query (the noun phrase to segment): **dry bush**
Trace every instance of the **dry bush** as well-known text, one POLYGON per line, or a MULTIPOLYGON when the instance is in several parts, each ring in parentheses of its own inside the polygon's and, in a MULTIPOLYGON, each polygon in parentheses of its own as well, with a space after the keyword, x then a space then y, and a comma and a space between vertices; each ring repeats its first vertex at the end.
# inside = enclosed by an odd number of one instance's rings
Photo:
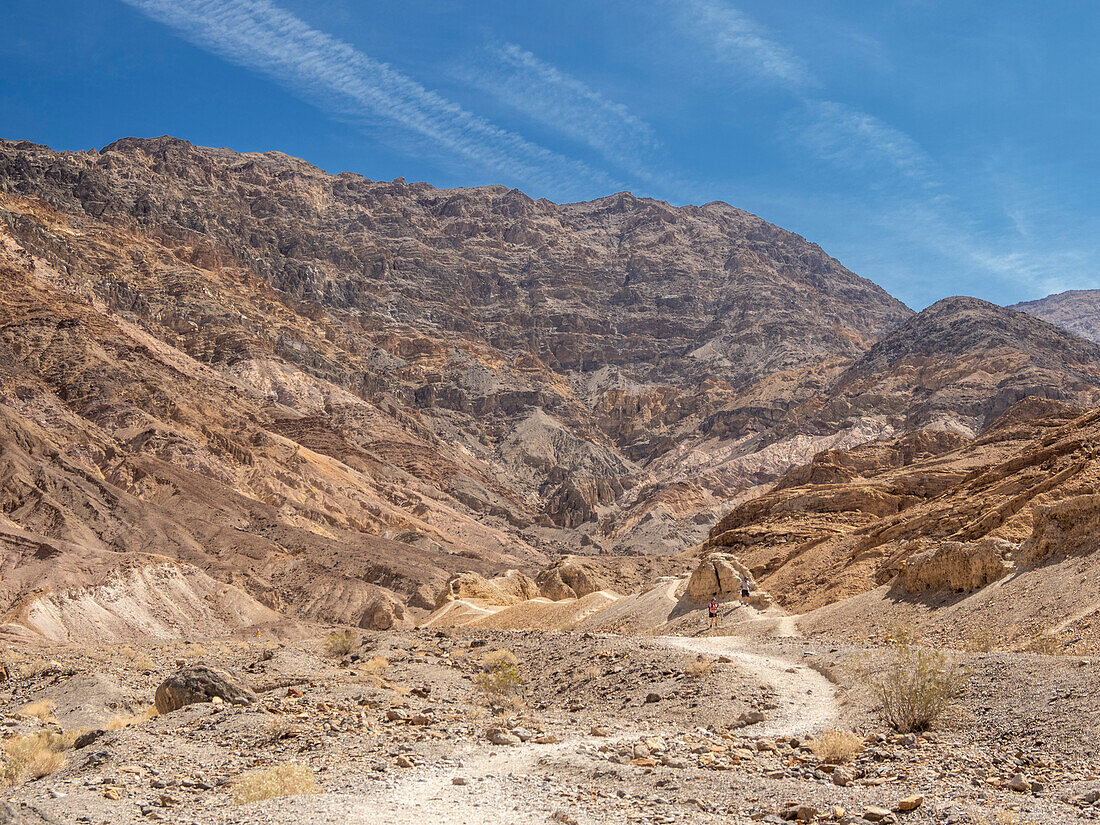
POLYGON ((580 680, 587 681, 591 681, 600 678, 603 673, 602 669, 596 664, 591 664, 579 671, 577 675, 580 680))
POLYGON ((510 651, 503 648, 486 653, 481 660, 482 671, 474 676, 474 684, 483 694, 490 705, 499 705, 506 697, 522 696, 526 689, 526 685, 519 667, 518 658, 510 651))
POLYGON ((3 742, 3 760, 0 764, 0 787, 11 787, 33 779, 37 779, 55 772, 65 764, 66 756, 62 751, 64 746, 63 739, 58 735, 46 730, 34 735, 12 737, 3 742))
POLYGON ((364 672, 368 675, 381 677, 389 666, 389 661, 385 657, 379 656, 374 656, 364 664, 364 672))
POLYGON ((197 643, 187 643, 184 647, 184 652, 189 656, 195 658, 201 658, 209 655, 209 652, 207 648, 197 643))
POLYGON ((298 735, 298 730, 293 720, 285 716, 279 715, 275 715, 270 718, 265 725, 265 737, 269 742, 273 744, 285 739, 294 737, 298 735))
POLYGON ((955 699, 959 697, 965 685, 965 671, 941 651, 898 644, 893 662, 872 675, 871 682, 881 704, 880 709, 884 722, 901 733, 925 730, 945 712, 955 699))
POLYGON ((1024 649, 1029 652, 1047 655, 1058 655, 1062 653, 1063 649, 1062 643, 1057 634, 1051 631, 1036 628, 1032 630, 1031 635, 1024 649))
POLYGON ((704 677, 710 673, 713 667, 713 661, 704 656, 699 655, 696 659, 684 667, 684 675, 690 678, 698 679, 704 677))
POLYGON ((967 652, 982 653, 992 652, 996 647, 996 640, 991 630, 985 626, 980 626, 972 629, 963 636, 960 647, 967 652))
POLYGON ((233 782, 232 797, 234 804, 242 804, 279 797, 321 793, 313 772, 308 766, 294 763, 286 763, 269 768, 246 772, 233 782))
POLYGON ((158 716, 155 706, 149 706, 139 713, 128 715, 117 716, 108 721, 105 727, 108 730, 119 730, 128 727, 146 722, 158 716))
POLYGON ((358 635, 355 631, 348 629, 341 631, 337 631, 329 634, 324 641, 323 648, 328 655, 338 658, 342 658, 348 656, 356 649, 359 640, 358 635))
POLYGON ((19 710, 19 715, 25 718, 35 718, 45 723, 55 722, 52 713, 56 707, 56 703, 51 700, 38 700, 25 705, 19 710))
POLYGON ((841 764, 849 761, 862 747, 862 740, 854 732, 842 730, 829 729, 811 743, 811 749, 818 758, 827 763, 834 764, 841 764))

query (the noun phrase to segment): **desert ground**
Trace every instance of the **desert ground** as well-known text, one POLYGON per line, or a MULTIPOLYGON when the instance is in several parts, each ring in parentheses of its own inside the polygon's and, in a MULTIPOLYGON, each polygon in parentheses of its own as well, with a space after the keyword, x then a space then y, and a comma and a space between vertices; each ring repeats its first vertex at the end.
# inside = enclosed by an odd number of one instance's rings
POLYGON ((583 823, 768 822, 1055 823, 1100 818, 1100 758, 1095 751, 1100 715, 1100 659, 1093 656, 944 649, 898 630, 898 638, 859 644, 802 633, 809 618, 724 600, 718 629, 707 629, 706 611, 686 597, 687 578, 671 578, 630 599, 605 594, 603 609, 593 609, 593 597, 553 602, 540 597, 504 607, 466 598, 448 602, 413 630, 363 631, 284 622, 250 628, 225 638, 91 645, 10 643, 5 653, 9 676, 0 686, 5 736, 63 739, 48 773, 6 789, 0 822, 179 823, 583 823), (963 679, 960 690, 926 731, 899 733, 883 721, 876 683, 902 662, 930 655, 963 679), (202 664, 248 694, 197 702, 158 715, 153 696, 166 676, 202 664), (607 611, 615 622, 634 617, 632 632, 594 631, 607 611), (502 673, 503 685, 486 684, 485 674, 502 673), (460 612, 478 619, 448 624, 460 612))

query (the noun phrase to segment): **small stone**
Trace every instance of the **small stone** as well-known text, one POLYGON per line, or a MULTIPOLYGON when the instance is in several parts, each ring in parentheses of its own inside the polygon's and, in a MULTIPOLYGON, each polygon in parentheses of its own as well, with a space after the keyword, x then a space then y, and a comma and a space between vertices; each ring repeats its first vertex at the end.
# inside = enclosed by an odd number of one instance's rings
POLYGON ((536 737, 534 741, 538 744, 555 744, 560 742, 560 738, 554 734, 550 733, 542 734, 536 737))
POLYGON ((430 715, 424 714, 416 714, 408 718, 408 720, 411 724, 419 726, 427 726, 432 724, 434 720, 430 715))
POLYGON ((760 723, 766 720, 766 716, 761 710, 750 710, 742 713, 738 718, 736 724, 740 727, 748 726, 760 723))
POLYGON ((415 764, 412 759, 404 755, 399 755, 396 760, 397 767, 407 768, 411 768, 415 766, 415 764))
POLYGON ((645 703, 655 703, 660 702, 662 698, 660 694, 655 693, 651 692, 652 693, 648 693, 645 699, 645 703))
POLYGON ((116 801, 120 799, 120 793, 119 789, 112 787, 103 790, 103 797, 109 800, 116 801))
POLYGON ((387 710, 385 714, 387 721, 408 721, 408 715, 402 710, 392 708, 387 710))
POLYGON ((464 777, 454 777, 452 780, 452 785, 460 786, 464 786, 469 784, 469 780, 464 777))
POLYGON ((759 752, 767 752, 778 753, 778 748, 776 744, 772 739, 763 738, 756 741, 756 747, 759 752))
POLYGON ((875 822, 881 822, 892 815, 890 811, 886 809, 874 806, 872 806, 865 809, 863 813, 863 818, 868 821, 875 822))
POLYGON ((93 743, 106 734, 106 731, 101 729, 95 729, 84 732, 76 738, 72 746, 74 750, 83 748, 93 743))
POLYGON ((502 729, 494 729, 487 730, 486 735, 489 741, 495 745, 510 746, 520 744, 521 739, 510 732, 502 729))
POLYGON ((519 738, 521 742, 526 742, 531 740, 535 735, 528 729, 522 727, 518 727, 511 730, 513 735, 519 738))
POLYGON ((1009 780, 1007 784, 1010 789, 1017 792, 1027 792, 1031 790, 1031 782, 1021 773, 1017 773, 1009 780))
POLYGON ((912 811, 921 806, 924 800, 923 795, 913 795, 899 801, 895 809, 898 811, 907 812, 912 811))
POLYGON ((847 768, 839 767, 833 770, 831 777, 832 783, 840 787, 845 787, 857 778, 855 772, 847 768))

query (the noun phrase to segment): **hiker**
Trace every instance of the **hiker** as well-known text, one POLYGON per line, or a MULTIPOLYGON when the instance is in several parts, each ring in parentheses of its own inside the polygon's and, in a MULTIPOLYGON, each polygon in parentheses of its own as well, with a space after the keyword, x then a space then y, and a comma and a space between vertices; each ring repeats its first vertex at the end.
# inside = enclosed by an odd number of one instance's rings
POLYGON ((751 582, 748 576, 741 576, 741 602, 746 605, 749 603, 750 595, 751 582))
POLYGON ((718 603, 714 597, 711 598, 708 609, 709 617, 708 631, 711 628, 717 628, 718 612, 718 603))

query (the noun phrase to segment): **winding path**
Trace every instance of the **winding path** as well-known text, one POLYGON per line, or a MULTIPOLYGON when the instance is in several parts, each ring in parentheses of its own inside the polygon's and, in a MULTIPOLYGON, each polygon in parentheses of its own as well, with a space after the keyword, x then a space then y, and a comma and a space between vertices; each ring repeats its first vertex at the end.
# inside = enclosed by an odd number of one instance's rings
POLYGON ((747 733, 763 736, 801 735, 822 730, 834 722, 839 713, 833 684, 813 668, 787 658, 746 650, 744 642, 737 636, 692 638, 684 637, 657 637, 653 640, 665 646, 703 654, 728 657, 744 671, 775 690, 778 707, 770 712, 766 721, 747 729, 747 733))

